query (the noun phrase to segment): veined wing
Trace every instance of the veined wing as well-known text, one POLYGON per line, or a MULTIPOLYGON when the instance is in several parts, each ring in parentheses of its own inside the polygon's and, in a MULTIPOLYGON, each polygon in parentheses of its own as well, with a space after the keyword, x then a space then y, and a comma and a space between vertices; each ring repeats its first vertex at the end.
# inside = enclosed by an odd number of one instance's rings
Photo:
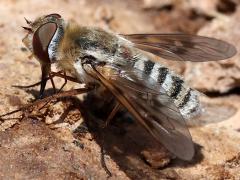
POLYGON ((128 110, 143 127, 170 151, 178 157, 185 160, 191 160, 194 154, 194 148, 190 133, 180 112, 171 99, 167 94, 164 89, 159 86, 155 80, 146 76, 140 71, 136 69, 122 69, 125 68, 112 65, 98 66, 84 65, 84 69, 95 78, 99 79, 100 82, 111 91, 122 105, 125 106, 128 110))
POLYGON ((130 34, 128 35, 122 35, 127 39, 134 43, 136 47, 140 49, 154 54, 161 57, 169 60, 188 61, 198 62, 205 61, 210 61, 221 60, 229 58, 235 55, 237 51, 234 46, 224 41, 212 38, 205 37, 201 36, 182 34, 130 34))

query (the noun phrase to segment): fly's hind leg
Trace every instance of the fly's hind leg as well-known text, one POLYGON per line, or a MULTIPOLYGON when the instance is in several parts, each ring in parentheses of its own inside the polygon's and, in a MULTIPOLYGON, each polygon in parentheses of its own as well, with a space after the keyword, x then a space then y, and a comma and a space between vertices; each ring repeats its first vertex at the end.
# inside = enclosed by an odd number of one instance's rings
POLYGON ((104 128, 107 127, 110 122, 114 117, 120 108, 121 107, 119 102, 116 102, 116 103, 110 114, 108 116, 104 124, 104 128))

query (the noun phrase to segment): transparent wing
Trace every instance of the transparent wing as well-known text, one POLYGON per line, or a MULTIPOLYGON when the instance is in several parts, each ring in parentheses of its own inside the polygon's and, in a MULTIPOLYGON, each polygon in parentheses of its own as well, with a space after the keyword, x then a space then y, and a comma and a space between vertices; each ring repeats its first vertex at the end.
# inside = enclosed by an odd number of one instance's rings
POLYGON ((137 48, 142 50, 147 51, 161 57, 169 60, 188 61, 192 61, 196 62, 203 61, 210 61, 221 60, 229 58, 235 55, 237 51, 235 47, 227 42, 221 40, 200 36, 181 34, 131 34, 129 35, 122 35, 127 39, 133 42, 137 48))
POLYGON ((198 115, 193 118, 195 119, 188 119, 186 122, 188 126, 202 126, 207 125, 213 123, 217 123, 227 120, 233 116, 237 113, 237 108, 230 104, 224 103, 220 101, 221 102, 217 102, 203 95, 200 96, 201 106, 201 110, 202 112, 198 115))
POLYGON ((130 113, 134 116, 137 121, 145 127, 147 131, 151 134, 171 152, 181 159, 187 160, 191 160, 194 154, 194 148, 190 133, 181 114, 178 109, 175 105, 172 100, 167 94, 164 89, 159 86, 155 80, 143 75, 141 71, 134 69, 129 70, 122 67, 118 67, 113 65, 106 65, 102 68, 101 66, 93 68, 89 65, 85 66, 85 70, 94 77, 99 79, 101 83, 109 89, 115 96, 121 104, 127 108, 130 113))

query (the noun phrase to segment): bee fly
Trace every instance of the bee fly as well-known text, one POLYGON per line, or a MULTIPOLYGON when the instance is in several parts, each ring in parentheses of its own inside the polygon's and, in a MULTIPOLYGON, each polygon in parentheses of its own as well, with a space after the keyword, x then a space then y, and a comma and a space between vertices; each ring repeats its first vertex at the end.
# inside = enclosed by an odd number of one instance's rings
MULTIPOLYGON (((49 15, 40 17, 33 22, 27 21, 28 27, 24 27, 28 32, 23 41, 25 45, 41 63, 42 71, 42 80, 40 93, 41 97, 46 84, 46 80, 51 70, 51 64, 55 62, 59 69, 70 74, 80 82, 87 84, 96 83, 102 85, 112 93, 121 105, 125 107, 142 126, 158 141, 179 158, 186 160, 191 160, 194 154, 194 148, 191 136, 184 120, 193 118, 201 113, 201 105, 198 91, 188 87, 180 77, 157 61, 150 58, 141 51, 146 51, 169 60, 184 61, 192 61, 197 62, 221 60, 229 58, 236 54, 235 47, 221 40, 199 36, 182 34, 142 34, 120 35, 109 32, 99 28, 85 27, 73 23, 67 22, 58 14, 51 14, 49 15)), ((119 108, 114 108, 114 113, 119 108)))

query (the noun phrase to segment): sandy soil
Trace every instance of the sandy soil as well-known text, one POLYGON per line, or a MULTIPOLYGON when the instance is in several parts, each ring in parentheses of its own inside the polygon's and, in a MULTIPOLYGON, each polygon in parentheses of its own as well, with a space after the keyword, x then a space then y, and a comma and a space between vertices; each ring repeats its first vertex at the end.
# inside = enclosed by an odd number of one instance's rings
MULTIPOLYGON (((97 119, 90 116, 89 109, 79 98, 65 98, 52 102, 38 113, 38 107, 32 110, 35 115, 19 120, 20 113, 14 115, 15 119, 11 118, 0 123, 0 179, 107 179, 110 171, 112 175, 109 179, 240 179, 240 98, 239 93, 240 81, 239 54, 228 63, 204 65, 162 61, 180 74, 184 75, 192 86, 205 91, 211 97, 206 100, 210 103, 216 103, 223 108, 216 111, 217 116, 213 117, 213 121, 217 121, 222 116, 229 111, 234 111, 233 115, 224 121, 200 127, 191 127, 190 129, 196 149, 196 153, 192 161, 186 162, 175 158, 159 145, 140 127, 130 119, 119 116, 117 120, 105 129, 101 128, 101 117, 97 119), (199 70, 209 68, 209 76, 214 77, 209 80, 204 75, 203 80, 195 81, 196 78, 201 79, 201 75, 196 77, 191 71, 195 67, 199 70), (102 154, 107 168, 103 168, 102 154)), ((0 114, 6 113, 32 101, 36 98, 40 87, 22 89, 13 87, 13 85, 28 85, 39 81, 40 69, 37 61, 28 59, 29 53, 23 46, 21 40, 25 34, 21 27, 25 25, 24 17, 32 19, 44 14, 59 13, 66 19, 75 21, 82 25, 89 26, 97 26, 114 31, 118 33, 181 32, 215 36, 231 42, 237 46, 240 42, 240 32, 238 27, 239 1, 235 0, 204 0, 199 4, 192 0, 187 1, 173 0, 164 1, 152 0, 131 0, 127 1, 107 0, 55 0, 51 1, 25 0, 20 1, 12 0, 0 1, 0 114)), ((78 84, 68 83, 66 89, 79 87, 78 84)), ((64 80, 56 79, 56 83, 59 88, 64 80)), ((47 94, 53 93, 50 85, 48 85, 47 94)))

